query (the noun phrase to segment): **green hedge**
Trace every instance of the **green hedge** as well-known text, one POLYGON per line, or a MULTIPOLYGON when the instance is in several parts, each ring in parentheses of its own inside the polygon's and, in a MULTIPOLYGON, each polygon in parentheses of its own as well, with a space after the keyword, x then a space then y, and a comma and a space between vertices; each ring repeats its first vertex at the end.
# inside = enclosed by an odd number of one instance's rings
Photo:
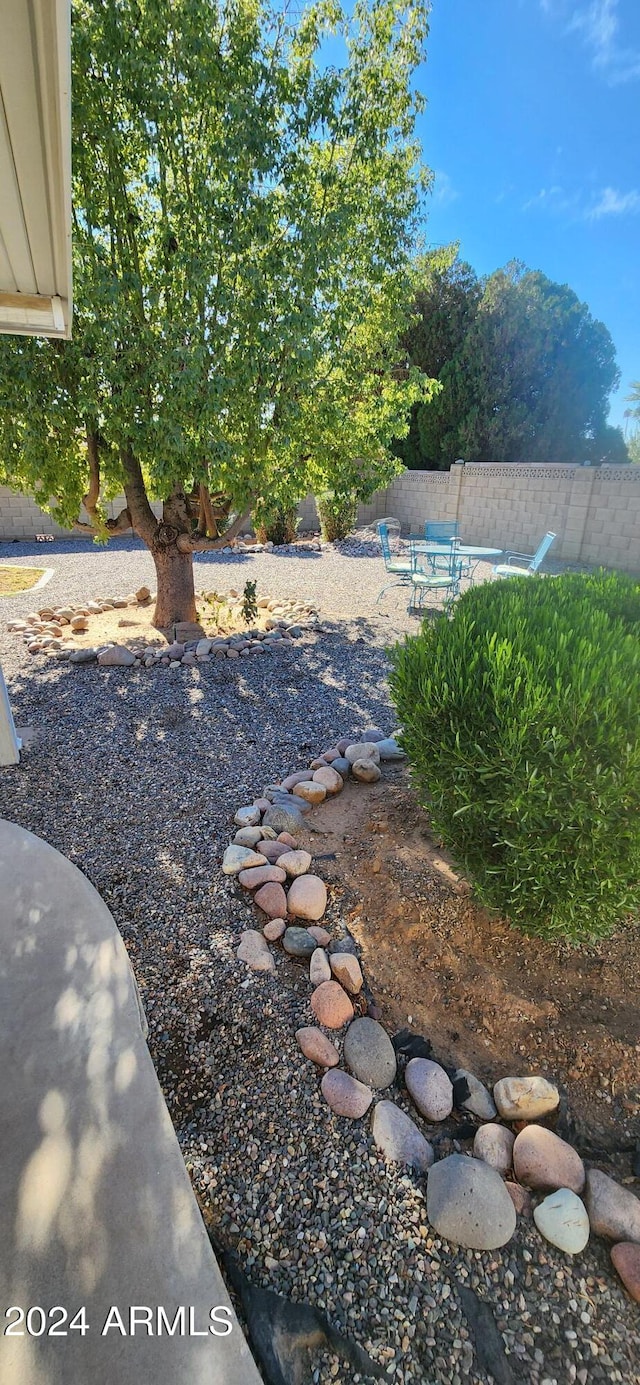
POLYGON ((337 493, 333 491, 328 491, 316 496, 316 504, 321 530, 322 539, 326 542, 332 542, 345 538, 354 528, 356 523, 358 500, 354 493, 337 493))
POLYGON ((640 905, 640 582, 605 572, 541 578, 512 578, 471 589, 458 601, 451 620, 429 625, 394 651, 391 685, 416 788, 442 838, 471 877, 480 900, 506 914, 527 932, 579 941, 603 936, 640 905))
POLYGON ((262 501, 253 509, 252 518, 257 540, 262 543, 271 542, 276 546, 281 546, 292 543, 296 538, 299 521, 297 515, 297 505, 286 506, 275 502, 262 501))

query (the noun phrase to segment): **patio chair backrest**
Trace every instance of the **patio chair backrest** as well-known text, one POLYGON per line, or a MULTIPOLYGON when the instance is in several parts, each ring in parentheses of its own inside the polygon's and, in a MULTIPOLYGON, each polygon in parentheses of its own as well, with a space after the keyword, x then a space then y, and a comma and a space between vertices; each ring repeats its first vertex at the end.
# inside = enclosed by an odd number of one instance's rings
POLYGON ((411 554, 413 571, 440 576, 447 575, 453 578, 459 579, 461 574, 462 562, 457 555, 455 547, 452 543, 450 554, 431 554, 427 551, 421 550, 414 544, 411 548, 411 554))
POLYGON ((458 537, 459 529, 458 521, 439 521, 437 522, 426 522, 424 528, 426 541, 447 541, 450 539, 458 537))
POLYGON ((556 538, 556 534, 551 532, 547 532, 544 537, 532 558, 529 566, 532 572, 537 572, 543 560, 556 538))
POLYGON ((393 554, 392 553, 391 544, 396 545, 400 535, 400 522, 391 518, 379 521, 377 525, 377 530, 379 537, 385 564, 392 561, 393 554))

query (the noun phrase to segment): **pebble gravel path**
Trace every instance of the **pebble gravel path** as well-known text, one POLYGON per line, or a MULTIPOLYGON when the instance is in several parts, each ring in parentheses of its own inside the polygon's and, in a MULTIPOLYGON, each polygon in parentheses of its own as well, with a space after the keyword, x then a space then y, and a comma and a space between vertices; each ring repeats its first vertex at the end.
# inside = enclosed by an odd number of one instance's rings
MULTIPOLYGON (((349 1123, 329 1110, 295 1041, 296 1029, 313 1024, 307 968, 277 951, 275 974, 248 973, 235 954, 242 931, 253 926, 254 909, 218 867, 232 832, 230 804, 251 803, 262 785, 306 764, 311 753, 370 724, 390 726, 384 645, 415 623, 403 612, 407 594, 395 590, 378 609, 374 600, 383 581, 381 560, 329 551, 320 556, 213 558, 196 562, 197 587, 226 589, 257 579, 259 594, 303 597, 318 605, 325 634, 304 636, 305 659, 298 661, 294 649, 279 661, 138 670, 37 664, 13 636, 2 638, 2 662, 17 723, 35 731, 18 767, 0 772, 0 813, 42 836, 85 872, 112 911, 128 947, 149 1021, 151 1050, 200 1203, 221 1239, 234 1246, 247 1275, 285 1295, 320 1305, 336 1326, 364 1346, 400 1385, 490 1385, 455 1285, 472 1287, 491 1307, 518 1380, 530 1385, 639 1385, 640 1335, 638 1311, 615 1280, 606 1246, 595 1239, 575 1261, 546 1243, 523 1216, 509 1246, 492 1253, 457 1249, 436 1236, 427 1222, 424 1179, 385 1163, 372 1144, 368 1118, 349 1123)), ((35 558, 56 569, 43 599, 70 602, 127 591, 153 579, 151 559, 139 545, 128 540, 99 551, 85 544, 0 545, 0 562, 35 558)), ((327 1353, 310 1378, 316 1385, 355 1384, 359 1378, 327 1353)), ((42 604, 42 592, 1 602, 2 625, 42 604)), ((416 1116, 406 1093, 398 1094, 398 1105, 416 1116)))

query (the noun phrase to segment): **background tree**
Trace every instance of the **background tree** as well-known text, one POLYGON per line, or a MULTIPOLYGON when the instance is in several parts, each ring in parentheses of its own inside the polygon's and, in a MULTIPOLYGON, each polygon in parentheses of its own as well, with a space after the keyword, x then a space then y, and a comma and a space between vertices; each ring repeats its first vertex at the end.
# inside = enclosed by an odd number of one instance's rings
POLYGON ((412 362, 428 361, 442 386, 429 402, 415 407, 410 434, 421 466, 447 467, 456 459, 515 462, 603 460, 626 461, 628 457, 621 432, 607 425, 608 400, 620 380, 613 343, 608 331, 569 288, 515 262, 480 282, 469 267, 456 261, 429 267, 426 291, 416 303, 418 320, 404 339, 412 362), (452 328, 444 329, 441 306, 451 302, 452 328))
POLYGON ((635 464, 640 464, 640 430, 635 430, 629 437, 627 446, 630 461, 635 464))
POLYGON ((423 0, 359 2, 349 20, 334 0, 312 6, 295 25, 252 0, 121 0, 117 6, 76 0, 73 27, 74 231, 75 321, 72 343, 5 338, 0 345, 0 466, 3 480, 57 503, 56 517, 72 525, 83 499, 91 529, 103 538, 132 526, 153 555, 157 576, 157 626, 195 618, 192 551, 215 544, 225 516, 284 486, 304 494, 314 460, 330 473, 337 437, 348 429, 342 412, 352 399, 355 342, 375 377, 375 389, 358 399, 362 467, 387 466, 390 407, 397 427, 425 388, 416 369, 398 379, 397 360, 410 286, 409 263, 424 180, 413 135, 418 101, 411 88, 427 31, 423 0), (344 38, 348 58, 340 70, 323 63, 322 44, 330 29, 344 38), (115 521, 104 520, 103 500, 124 490, 127 506, 115 521), (150 506, 162 500, 160 521, 150 506))
POLYGON ((630 393, 625 397, 628 402, 632 403, 634 407, 630 411, 633 417, 640 419, 640 381, 632 381, 630 384, 630 393))
MULTIPOLYGON (((416 262, 412 320, 401 338, 401 346, 414 366, 431 379, 439 380, 442 372, 461 350, 482 294, 482 286, 472 266, 458 258, 458 245, 432 250, 416 262)), ((419 469, 429 465, 436 469, 449 463, 435 458, 426 461, 421 432, 421 421, 429 416, 418 401, 412 408, 406 437, 397 439, 393 450, 407 467, 419 469)), ((432 388, 429 396, 432 401, 438 392, 432 388)))

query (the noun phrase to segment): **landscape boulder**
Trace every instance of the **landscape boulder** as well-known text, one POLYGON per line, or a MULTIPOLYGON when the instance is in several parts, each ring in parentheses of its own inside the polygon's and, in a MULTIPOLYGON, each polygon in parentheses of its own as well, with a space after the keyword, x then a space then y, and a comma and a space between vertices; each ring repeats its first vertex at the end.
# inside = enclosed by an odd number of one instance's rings
POLYGON ((362 987, 364 980, 360 964, 356 956, 345 952, 332 952, 330 958, 330 965, 333 974, 343 987, 352 994, 358 994, 362 987))
POLYGON ((307 1026, 296 1031, 296 1040, 304 1056, 318 1066, 328 1068, 336 1066, 339 1061, 339 1054, 331 1040, 318 1029, 312 1026, 307 1026))
POLYGON ((295 806, 286 806, 274 804, 266 810, 263 820, 263 825, 271 827, 279 834, 285 832, 290 835, 299 833, 305 830, 303 816, 295 806))
POLYGON ((359 1119, 365 1114, 372 1102, 373 1094, 369 1088, 339 1068, 333 1068, 326 1073, 321 1082, 322 1095, 334 1112, 338 1115, 352 1119, 359 1119))
POLYGON ((274 865, 269 864, 242 870, 238 875, 237 879, 242 887, 250 891, 270 882, 283 884, 287 878, 285 872, 274 865))
POLYGON ((313 781, 324 787, 328 795, 334 795, 340 792, 343 787, 344 783, 342 776, 332 767, 326 767, 322 766, 313 773, 313 781))
POLYGON ((353 776, 358 782, 367 783, 373 783, 378 781, 381 777, 379 765, 369 758, 361 758, 352 763, 352 772, 353 776))
POLYGON ((255 930, 247 930, 242 935, 237 951, 237 958, 246 963, 251 970, 262 972, 275 972, 275 962, 263 934, 255 930))
POLYGON ((587 1211, 581 1199, 569 1188, 560 1188, 549 1195, 535 1208, 533 1214, 535 1223, 542 1235, 551 1243, 566 1253, 574 1255, 582 1252, 587 1245, 590 1227, 587 1211))
POLYGON ((640 1303, 640 1245, 632 1242, 623 1242, 613 1246, 611 1252, 611 1260, 627 1291, 636 1302, 640 1303))
POLYGON ((469 1092, 469 1096, 460 1103, 460 1109, 475 1115, 483 1121, 492 1121, 497 1114, 495 1104, 489 1091, 475 1075, 464 1069, 457 1069, 454 1075, 454 1081, 461 1079, 466 1081, 469 1092))
POLYGON ((640 1244, 640 1201, 633 1192, 624 1188, 603 1172, 597 1169, 590 1169, 586 1176, 586 1203, 592 1230, 596 1234, 618 1241, 628 1241, 640 1244))
POLYGON ((331 979, 331 969, 328 956, 323 948, 315 946, 316 939, 311 939, 314 943, 314 950, 310 959, 310 969, 309 976, 311 984, 315 987, 331 979))
POLYGON ((392 1101, 382 1100, 377 1103, 373 1114, 372 1135, 375 1144, 387 1160, 407 1165, 420 1173, 426 1173, 432 1166, 434 1159, 433 1148, 407 1114, 392 1101))
POLYGON ((567 1188, 578 1194, 582 1192, 585 1182, 585 1169, 579 1154, 566 1142, 545 1127, 531 1123, 517 1135, 513 1149, 513 1163, 515 1175, 519 1182, 534 1189, 546 1191, 567 1188))
POLYGON ((350 743, 344 751, 344 757, 351 765, 360 760, 366 760, 373 761, 374 764, 379 764, 380 756, 377 744, 372 742, 350 743))
POLYGON ((353 1019, 354 1012, 352 1004, 346 993, 338 982, 331 980, 323 983, 314 990, 310 1001, 311 1007, 320 1024, 332 1029, 338 1029, 342 1027, 353 1019))
POLYGON ((431 1060, 415 1057, 407 1064, 405 1075, 406 1086, 412 1099, 420 1112, 427 1120, 437 1122, 444 1120, 450 1115, 453 1108, 453 1086, 447 1074, 439 1064, 431 1060))
POLYGON ((320 782, 314 782, 313 780, 309 782, 305 781, 299 783, 293 788, 292 792, 294 796, 313 806, 317 806, 323 802, 327 795, 327 788, 320 782))
POLYGON ((512 1156, 515 1136, 507 1127, 492 1123, 484 1123, 476 1132, 473 1144, 473 1156, 482 1159, 503 1176, 510 1170, 512 1163, 512 1156))
MULTIPOLYGON (((286 872, 286 875, 292 878, 296 878, 304 874, 308 873, 312 860, 311 854, 304 850, 300 849, 295 851, 291 850, 281 853, 278 862, 279 867, 286 872)), ((278 849, 282 847, 283 843, 275 843, 274 846, 278 849)))
POLYGON ((234 815, 234 822, 239 828, 257 826, 260 822, 261 813, 259 808, 254 805, 247 805, 239 808, 234 815))
POLYGON ((133 652, 124 646, 116 644, 108 647, 100 652, 97 657, 97 661, 100 666, 111 667, 130 667, 134 665, 136 660, 133 652))
POLYGON ((516 1227, 516 1210, 500 1175, 485 1162, 459 1154, 453 1154, 434 1164, 429 1173, 427 1185, 427 1217, 436 1232, 454 1244, 477 1250, 494 1250, 504 1245, 511 1239, 516 1227))
POLYGON ((349 1027, 345 1037, 343 1051, 345 1063, 354 1075, 368 1086, 377 1089, 384 1089, 392 1084, 396 1076, 396 1055, 389 1036, 381 1025, 369 1017, 356 1018, 349 1027))
POLYGON ((261 853, 257 852, 250 847, 234 843, 225 849, 222 864, 222 872, 227 875, 238 875, 246 870, 267 865, 266 859, 261 853))
POLYGON ((497 1109, 502 1118, 511 1121, 532 1121, 555 1110, 560 1102, 558 1088, 539 1075, 523 1077, 509 1077, 502 1079, 494 1086, 493 1095, 497 1109))
POLYGON ((277 883, 267 883, 261 887, 254 896, 254 901, 268 917, 273 919, 284 917, 287 907, 287 899, 282 885, 277 883))
POLYGON ((324 914, 327 902, 327 891, 324 882, 317 875, 303 874, 294 879, 290 887, 287 899, 288 912, 291 916, 305 919, 314 922, 320 920, 324 914))
POLYGON ((283 937, 283 946, 285 951, 292 956, 304 958, 311 958, 316 949, 315 939, 309 934, 305 928, 290 925, 286 930, 283 937))

